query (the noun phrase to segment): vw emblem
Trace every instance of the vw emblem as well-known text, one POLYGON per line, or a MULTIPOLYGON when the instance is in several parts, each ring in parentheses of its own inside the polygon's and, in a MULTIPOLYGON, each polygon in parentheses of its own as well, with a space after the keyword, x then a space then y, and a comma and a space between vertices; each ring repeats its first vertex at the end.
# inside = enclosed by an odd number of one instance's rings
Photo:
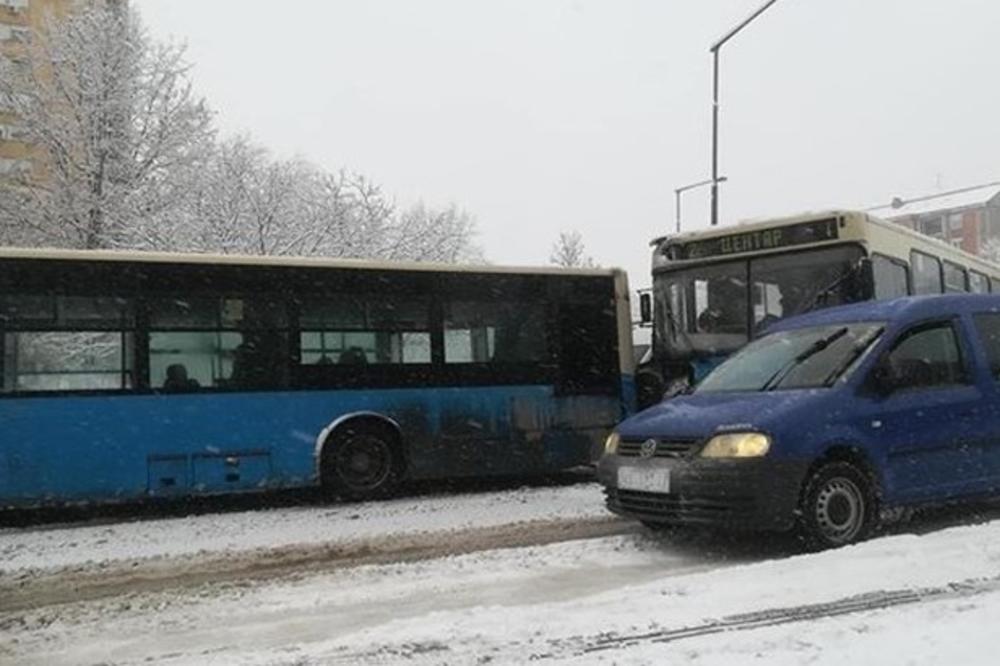
POLYGON ((640 458, 651 458, 655 455, 657 447, 657 440, 653 439, 648 439, 641 444, 640 451, 640 458))

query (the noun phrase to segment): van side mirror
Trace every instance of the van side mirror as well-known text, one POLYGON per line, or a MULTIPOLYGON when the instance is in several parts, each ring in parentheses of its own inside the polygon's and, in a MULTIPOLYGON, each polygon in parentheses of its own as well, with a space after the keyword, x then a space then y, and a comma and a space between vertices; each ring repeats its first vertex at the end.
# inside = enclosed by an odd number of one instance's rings
POLYGON ((652 323, 652 300, 651 295, 649 292, 640 294, 640 320, 642 324, 648 324, 652 323))
POLYGON ((872 392, 880 396, 885 397, 894 392, 899 386, 898 378, 889 364, 885 363, 879 363, 873 370, 868 383, 872 392))

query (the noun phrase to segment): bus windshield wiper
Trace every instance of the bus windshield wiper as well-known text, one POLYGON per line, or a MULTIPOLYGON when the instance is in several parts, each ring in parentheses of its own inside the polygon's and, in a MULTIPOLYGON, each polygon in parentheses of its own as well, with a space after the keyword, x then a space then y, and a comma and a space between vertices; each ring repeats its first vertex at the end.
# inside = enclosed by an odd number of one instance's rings
POLYGON ((808 301, 803 301, 809 304, 797 314, 807 313, 817 308, 822 300, 834 290, 841 286, 843 283, 852 278, 860 271, 863 262, 859 261, 841 275, 826 285, 821 287, 812 293, 808 301))
POLYGON ((760 390, 763 391, 771 391, 778 387, 791 371, 811 357, 824 350, 831 344, 848 333, 848 327, 842 327, 825 337, 817 340, 776 371, 764 384, 760 390))

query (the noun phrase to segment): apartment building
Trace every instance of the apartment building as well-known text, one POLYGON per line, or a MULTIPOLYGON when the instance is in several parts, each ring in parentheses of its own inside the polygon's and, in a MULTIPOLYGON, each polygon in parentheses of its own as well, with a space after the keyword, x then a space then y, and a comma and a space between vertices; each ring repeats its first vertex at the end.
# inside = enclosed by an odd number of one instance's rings
MULTIPOLYGON (((0 0, 0 57, 27 65, 27 47, 43 27, 47 16, 58 16, 65 13, 72 0, 0 0)), ((26 140, 19 120, 4 103, 0 97, 0 177, 32 170, 35 155, 32 147, 26 140)))
POLYGON ((872 213, 920 232, 946 241, 970 253, 981 254, 988 240, 1000 239, 1000 181, 979 186, 963 188, 904 200, 897 198, 889 205, 871 209, 872 213))

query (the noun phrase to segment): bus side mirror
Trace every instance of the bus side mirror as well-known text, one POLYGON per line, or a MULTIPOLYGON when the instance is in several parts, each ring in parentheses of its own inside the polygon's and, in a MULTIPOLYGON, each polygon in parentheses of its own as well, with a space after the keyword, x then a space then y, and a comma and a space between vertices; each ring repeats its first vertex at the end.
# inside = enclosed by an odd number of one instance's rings
POLYGON ((858 280, 855 291, 856 300, 867 300, 875 298, 875 288, 873 263, 871 258, 865 257, 860 262, 858 273, 858 280))
POLYGON ((642 324, 650 324, 652 321, 652 303, 651 294, 647 293, 642 293, 640 296, 640 319, 642 324))

